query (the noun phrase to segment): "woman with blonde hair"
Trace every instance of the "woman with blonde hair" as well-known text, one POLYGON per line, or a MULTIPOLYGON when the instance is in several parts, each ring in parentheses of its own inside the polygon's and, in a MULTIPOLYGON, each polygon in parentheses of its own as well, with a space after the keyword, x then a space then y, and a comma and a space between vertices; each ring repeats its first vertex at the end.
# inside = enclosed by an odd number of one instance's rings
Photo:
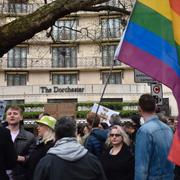
POLYGON ((101 162, 103 166, 104 170, 108 180, 133 180, 134 174, 134 158, 131 153, 129 149, 130 141, 128 136, 122 127, 118 125, 115 125, 111 127, 108 137, 111 145, 111 149, 110 147, 106 152, 105 151, 101 157, 101 162))
POLYGON ((36 121, 37 125, 38 140, 37 143, 36 147, 30 156, 28 160, 26 165, 27 169, 27 179, 30 180, 32 179, 35 168, 38 163, 42 157, 46 155, 46 153, 50 148, 54 146, 55 140, 55 135, 54 128, 55 130, 56 119, 50 116, 44 116, 40 118, 42 119, 36 121))

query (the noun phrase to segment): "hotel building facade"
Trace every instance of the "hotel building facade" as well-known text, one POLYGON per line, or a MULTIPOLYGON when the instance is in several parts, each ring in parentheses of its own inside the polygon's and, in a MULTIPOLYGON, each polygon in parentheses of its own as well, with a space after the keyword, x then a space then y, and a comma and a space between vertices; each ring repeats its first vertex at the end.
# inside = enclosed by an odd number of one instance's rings
MULTIPOLYGON (((109 13, 105 12, 94 13, 90 12, 77 12, 58 20, 52 28, 37 34, 32 38, 18 45, 12 49, 0 59, 0 99, 5 100, 9 103, 49 103, 72 102, 98 102, 100 98, 111 67, 112 62, 114 62, 112 73, 103 97, 103 101, 114 102, 136 102, 141 94, 146 93, 150 93, 150 86, 146 83, 134 83, 134 69, 118 61, 113 61, 114 53, 118 44, 123 31, 125 19, 127 18, 116 12, 109 13)), ((43 5, 44 1, 35 2, 31 1, 22 1, 16 0, 12 3, 4 0, 1 0, 0 7, 0 26, 11 21, 17 17, 33 12, 39 7, 43 5)), ((176 102, 171 92, 167 87, 163 86, 163 96, 167 101, 171 111, 171 115, 177 115, 177 109, 176 102)), ((109 4, 117 7, 121 7, 117 0, 111 0, 109 4)), ((126 7, 130 9, 132 4, 129 0, 126 7)))

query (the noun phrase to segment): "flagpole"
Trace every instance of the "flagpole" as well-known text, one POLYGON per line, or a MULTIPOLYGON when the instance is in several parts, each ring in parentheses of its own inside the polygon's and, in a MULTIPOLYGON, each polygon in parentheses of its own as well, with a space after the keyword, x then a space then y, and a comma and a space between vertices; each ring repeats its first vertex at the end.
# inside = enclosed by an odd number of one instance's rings
MULTIPOLYGON (((122 43, 125 35, 126 30, 128 26, 129 22, 130 19, 132 14, 131 14, 125 29, 122 36, 121 40, 115 52, 114 59, 112 61, 110 70, 105 84, 103 91, 101 95, 100 100, 98 104, 97 110, 96 111, 95 116, 93 120, 92 127, 93 127, 95 119, 97 116, 98 111, 100 106, 101 105, 104 94, 109 80, 112 73, 112 71, 115 61, 118 60, 118 56, 116 55, 118 55, 121 48, 122 43)), ((135 3, 136 5, 137 0, 136 1, 133 6, 132 11, 135 7, 135 3)))
POLYGON ((98 104, 98 106, 96 110, 95 116, 93 120, 92 127, 93 127, 95 119, 97 116, 98 111, 100 106, 102 102, 103 97, 107 86, 108 84, 108 82, 111 76, 115 61, 114 58, 111 62, 111 65, 110 70, 105 83, 102 94, 101 95, 100 100, 98 104))

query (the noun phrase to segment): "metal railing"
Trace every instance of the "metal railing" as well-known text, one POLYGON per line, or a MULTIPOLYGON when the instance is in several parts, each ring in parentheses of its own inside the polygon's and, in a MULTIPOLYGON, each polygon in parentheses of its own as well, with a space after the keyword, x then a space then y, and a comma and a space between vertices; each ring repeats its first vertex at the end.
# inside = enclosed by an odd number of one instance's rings
POLYGON ((19 14, 17 15, 22 14, 27 14, 31 13, 35 11, 40 7, 44 5, 45 4, 37 3, 1 3, 0 6, 0 13, 2 14, 15 15, 19 14))
MULTIPOLYGON (((3 2, 5 3, 0 3, 0 13, 7 14, 17 15, 22 14, 27 14, 31 13, 35 11, 40 7, 46 4, 42 3, 36 3, 38 2, 34 3, 13 3, 3 2)), ((111 1, 104 3, 100 4, 103 5, 108 5, 112 6, 119 7, 123 8, 121 4, 118 0, 111 0, 111 1)), ((122 0, 125 2, 122 4, 128 3, 128 7, 132 7, 132 1, 135 1, 133 0, 122 0)))
MULTIPOLYGON (((17 66, 10 66, 9 68, 7 61, 9 60, 5 57, 0 59, 0 69, 6 70, 11 69, 30 69, 34 70, 37 69, 41 70, 45 69, 49 69, 64 68, 62 69, 71 68, 86 68, 90 69, 94 68, 109 67, 111 67, 107 65, 107 66, 102 64, 102 58, 100 57, 78 57, 77 59, 77 63, 74 63, 74 66, 64 66, 62 64, 58 66, 53 66, 52 63, 52 59, 50 58, 27 58, 26 66, 23 65, 24 64, 23 62, 22 66, 20 64, 17 68, 17 66)), ((127 67, 129 66, 122 64, 117 64, 116 67, 120 66, 127 67)))

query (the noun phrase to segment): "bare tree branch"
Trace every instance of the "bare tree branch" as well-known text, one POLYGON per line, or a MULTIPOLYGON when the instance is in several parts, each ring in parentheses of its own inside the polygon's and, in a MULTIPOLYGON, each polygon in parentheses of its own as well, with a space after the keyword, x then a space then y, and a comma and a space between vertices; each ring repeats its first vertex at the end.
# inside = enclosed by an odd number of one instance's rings
POLYGON ((91 11, 95 12, 104 11, 115 11, 120 13, 124 15, 130 15, 130 11, 125 10, 127 9, 121 8, 120 8, 112 6, 97 6, 95 7, 89 7, 82 9, 85 11, 91 11))
POLYGON ((16 45, 21 43, 28 39, 32 38, 35 34, 43 30, 47 29, 53 25, 57 19, 61 18, 73 12, 76 12, 80 10, 84 10, 84 8, 92 7, 97 4, 103 3, 108 1, 110 0, 56 0, 49 4, 47 4, 43 6, 33 13, 22 17, 20 17, 13 21, 1 27, 0 28, 0 57, 1 57, 16 45))

